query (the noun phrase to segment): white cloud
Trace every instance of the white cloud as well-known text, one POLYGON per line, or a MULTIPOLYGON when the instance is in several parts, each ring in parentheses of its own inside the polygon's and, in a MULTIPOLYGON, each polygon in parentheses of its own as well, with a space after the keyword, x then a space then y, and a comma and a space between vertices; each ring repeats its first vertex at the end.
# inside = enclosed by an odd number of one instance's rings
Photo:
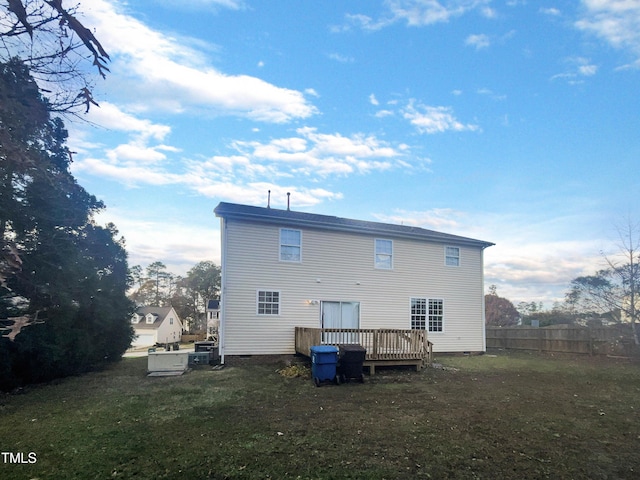
POLYGON ((138 185, 169 185, 180 183, 180 175, 173 174, 163 169, 146 165, 136 165, 132 163, 122 163, 117 159, 112 158, 108 160, 88 157, 79 162, 72 163, 72 170, 74 174, 81 173, 87 173, 105 180, 114 180, 132 188, 138 185))
POLYGON ((484 17, 491 19, 497 18, 498 14, 496 10, 490 7, 486 6, 481 8, 481 12, 484 17))
POLYGON ((485 285, 498 284, 499 294, 508 298, 515 303, 522 301, 562 301, 569 288, 571 280, 579 276, 593 273, 602 266, 601 258, 596 253, 597 242, 576 240, 554 241, 544 241, 533 238, 521 242, 515 238, 494 239, 497 245, 488 249, 485 254, 485 285))
POLYGON ((386 170, 393 167, 392 159, 402 156, 402 152, 379 140, 375 137, 362 134, 357 134, 347 137, 340 134, 329 134, 319 133, 316 128, 305 127, 297 129, 298 137, 274 139, 268 143, 252 142, 235 142, 234 147, 242 154, 250 157, 256 162, 270 162, 274 165, 283 164, 287 166, 287 172, 299 175, 317 175, 321 176, 332 175, 341 175, 355 173, 366 173, 376 170, 386 170))
POLYGON ((495 18, 496 11, 489 7, 490 0, 386 0, 388 11, 378 19, 362 14, 346 14, 347 25, 339 27, 332 27, 332 31, 336 32, 349 30, 350 24, 364 30, 376 31, 402 21, 408 25, 418 27, 447 22, 452 18, 459 17, 473 10, 479 10, 481 14, 487 18, 495 18))
POLYGON ((408 211, 400 209, 396 209, 392 214, 374 214, 374 217, 380 221, 387 223, 399 224, 424 228, 444 232, 454 233, 459 227, 459 222, 456 217, 464 216, 463 212, 459 212, 452 209, 436 209, 425 211, 408 211))
POLYGON ((107 129, 112 130, 136 134, 143 138, 148 139, 152 138, 161 141, 171 132, 171 128, 167 125, 155 124, 148 120, 141 119, 132 114, 123 111, 120 107, 108 102, 101 102, 100 107, 91 109, 87 115, 87 120, 107 129))
POLYGON ((226 198, 234 202, 257 205, 266 205, 267 201, 268 192, 271 191, 271 207, 281 207, 287 205, 287 193, 290 194, 289 200, 292 208, 302 208, 312 206, 328 200, 338 200, 344 197, 342 194, 333 192, 323 189, 313 189, 303 188, 292 185, 281 185, 265 182, 253 182, 246 185, 225 185, 226 189, 216 185, 212 192, 212 197, 220 198, 221 194, 226 198))
POLYGON ((490 40, 488 35, 482 34, 472 34, 467 37, 465 41, 465 45, 475 47, 477 51, 484 48, 488 48, 491 44, 490 40))
POLYGON ((633 0, 582 0, 583 10, 582 17, 575 24, 578 29, 593 33, 615 47, 628 50, 640 58, 640 2, 633 0))
POLYGON ((492 242, 496 244, 486 249, 484 254, 485 286, 497 284, 499 295, 507 298, 516 304, 521 301, 562 301, 572 279, 578 276, 592 273, 605 265, 598 253, 607 241, 595 238, 577 238, 562 226, 575 224, 575 220, 561 214, 556 217, 546 216, 539 220, 508 214, 466 212, 448 208, 434 208, 426 211, 395 210, 390 213, 373 214, 378 221, 422 227, 448 233, 492 242))
MULTIPOLYGON (((394 168, 406 168, 404 159, 409 153, 409 148, 405 143, 394 147, 372 135, 358 134, 347 136, 337 133, 329 134, 318 132, 316 128, 304 127, 296 130, 296 136, 276 138, 264 143, 256 141, 235 141, 227 145, 232 155, 218 155, 205 159, 177 159, 173 154, 179 152, 178 148, 162 143, 152 145, 149 137, 140 137, 114 147, 97 155, 100 145, 91 146, 73 165, 73 171, 115 181, 130 187, 146 185, 172 185, 204 195, 235 201, 246 202, 261 195, 266 183, 274 191, 280 189, 277 185, 333 175, 366 174, 376 171, 384 171, 394 168)), ((290 186, 288 190, 295 190, 300 204, 313 205, 325 199, 341 198, 342 193, 319 189, 312 189, 290 186)), ((134 137, 141 128, 147 124, 127 115, 134 137)), ((110 118, 116 118, 123 113, 117 110, 110 118)))
MULTIPOLYGON (((189 41, 172 37, 153 30, 141 22, 116 10, 121 6, 102 0, 95 0, 86 14, 91 17, 89 22, 99 32, 102 43, 109 46, 109 52, 112 57, 112 71, 127 72, 128 79, 120 79, 127 88, 136 90, 137 98, 149 108, 170 108, 175 111, 208 109, 219 114, 246 116, 257 121, 281 123, 298 118, 306 118, 317 113, 317 109, 311 105, 300 91, 279 87, 258 78, 247 75, 227 75, 208 65, 207 59, 201 52, 185 46, 189 41)), ((238 2, 225 2, 230 5, 238 2)))
POLYGON ((211 225, 216 225, 216 221, 206 222, 199 222, 195 224, 185 223, 173 217, 169 222, 172 228, 167 228, 168 219, 164 218, 154 218, 147 216, 142 216, 134 210, 123 211, 118 208, 107 208, 96 215, 96 220, 103 225, 109 222, 116 224, 120 234, 125 238, 129 257, 129 265, 140 265, 144 267, 149 264, 160 259, 167 266, 167 270, 178 275, 185 275, 189 269, 199 262, 208 260, 220 264, 220 243, 213 240, 220 237, 219 229, 208 227, 207 222, 211 225), (161 238, 162 242, 157 241, 161 238))
POLYGON ((379 105, 379 102, 374 94, 373 93, 369 95, 369 101, 372 105, 377 106, 379 105))
POLYGON ((384 109, 376 112, 374 116, 378 118, 384 118, 386 117, 395 115, 395 113, 393 111, 384 109))
POLYGON ((166 159, 166 155, 159 148, 150 148, 143 145, 138 145, 134 143, 118 145, 117 147, 106 152, 107 158, 109 158, 115 162, 124 162, 133 161, 146 163, 150 164, 154 163, 158 163, 166 159))
POLYGON ((411 101, 407 107, 403 110, 403 116, 422 133, 430 134, 441 133, 448 131, 476 131, 480 130, 479 126, 472 124, 464 124, 457 120, 454 115, 452 107, 419 105, 415 107, 415 102, 411 101))
POLYGON ((332 54, 328 54, 328 58, 332 60, 336 61, 340 63, 352 63, 356 60, 353 57, 340 54, 336 53, 330 53, 332 54))
POLYGON ((216 11, 219 8, 224 8, 232 10, 240 10, 245 8, 245 5, 244 1, 236 0, 190 0, 186 2, 183 0, 157 0, 166 5, 173 6, 183 9, 197 10, 208 9, 216 11))
POLYGON ((568 67, 568 71, 563 73, 554 75, 551 80, 561 79, 566 81, 570 84, 578 84, 583 83, 583 77, 589 77, 595 75, 598 70, 598 66, 591 63, 589 59, 582 57, 572 57, 564 60, 568 67))
POLYGON ((540 13, 551 16, 561 16, 561 11, 558 9, 554 7, 550 7, 546 8, 540 8, 540 13))
POLYGON ((491 90, 487 88, 481 88, 476 91, 480 95, 487 96, 494 100, 501 101, 507 99, 506 95, 502 94, 497 94, 491 90))
POLYGON ((422 26, 436 23, 449 21, 451 18, 460 16, 473 9, 480 8, 486 15, 486 7, 490 2, 487 0, 390 0, 387 3, 395 19, 402 19, 406 20, 408 25, 413 26, 422 26))
POLYGON ((376 21, 367 15, 359 14, 347 14, 345 17, 348 23, 348 24, 341 27, 333 27, 332 31, 336 32, 350 30, 348 25, 352 24, 364 30, 375 31, 394 23, 394 18, 389 18, 376 21))
POLYGON ((582 65, 578 67, 578 71, 580 75, 585 76, 591 76, 595 75, 598 69, 599 68, 595 65, 591 64, 587 65, 582 65))

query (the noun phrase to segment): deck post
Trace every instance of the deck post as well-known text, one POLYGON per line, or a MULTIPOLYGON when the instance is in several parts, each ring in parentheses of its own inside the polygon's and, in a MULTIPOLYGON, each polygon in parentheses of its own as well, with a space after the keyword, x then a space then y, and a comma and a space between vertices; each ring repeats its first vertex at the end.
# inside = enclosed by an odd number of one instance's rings
MULTIPOLYGON (((379 344, 379 330, 375 330, 373 333, 373 346, 370 358, 372 359, 376 359, 378 358, 379 344)), ((372 375, 374 372, 374 368, 372 365, 371 370, 372 375)))

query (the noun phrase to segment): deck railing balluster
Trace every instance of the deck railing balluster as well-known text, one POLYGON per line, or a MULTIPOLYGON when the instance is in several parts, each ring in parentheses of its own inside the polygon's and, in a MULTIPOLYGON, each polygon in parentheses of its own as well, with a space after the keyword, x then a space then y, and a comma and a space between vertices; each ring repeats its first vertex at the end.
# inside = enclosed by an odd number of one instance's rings
POLYGON ((418 361, 423 365, 431 363, 432 355, 432 344, 427 338, 427 332, 423 330, 379 329, 344 329, 295 327, 295 344, 296 352, 310 357, 310 347, 316 345, 326 345, 361 344, 366 350, 365 363, 373 362, 379 365, 397 363, 408 361, 412 364, 418 361))

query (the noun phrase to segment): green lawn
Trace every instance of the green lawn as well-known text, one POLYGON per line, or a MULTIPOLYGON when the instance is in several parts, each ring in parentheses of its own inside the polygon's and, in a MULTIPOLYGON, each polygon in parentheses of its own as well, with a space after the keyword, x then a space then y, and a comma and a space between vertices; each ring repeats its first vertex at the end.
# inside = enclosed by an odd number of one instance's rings
POLYGON ((283 365, 261 365, 195 370, 177 378, 146 378, 146 358, 129 358, 105 371, 26 389, 22 394, 0 395, 0 451, 35 455, 36 462, 20 464, 0 460, 0 479, 179 478, 191 479, 338 478, 488 478, 586 478, 593 479, 640 478, 640 365, 621 359, 547 356, 498 352, 494 355, 437 358, 444 368, 416 372, 406 369, 382 369, 363 384, 315 387, 310 379, 287 378, 275 372, 283 365))

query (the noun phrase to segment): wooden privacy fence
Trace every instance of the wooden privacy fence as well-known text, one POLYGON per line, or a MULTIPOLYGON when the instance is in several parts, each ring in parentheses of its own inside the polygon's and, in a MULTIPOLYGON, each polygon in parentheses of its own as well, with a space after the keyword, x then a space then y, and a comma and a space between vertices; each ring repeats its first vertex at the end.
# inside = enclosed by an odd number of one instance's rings
POLYGON ((426 364, 431 363, 432 357, 432 343, 428 341, 426 330, 372 329, 330 329, 295 327, 295 348, 297 353, 310 356, 310 347, 317 345, 330 345, 357 344, 361 345, 366 349, 365 366, 369 366, 371 374, 375 373, 375 366, 400 365, 415 365, 418 370, 426 364))
POLYGON ((497 348, 521 350, 529 350, 564 353, 597 354, 625 353, 625 341, 618 330, 604 327, 584 327, 560 325, 540 328, 536 327, 486 327, 486 336, 487 348, 497 348))
POLYGON ((193 342, 206 340, 206 334, 204 333, 200 333, 196 334, 183 334, 181 337, 181 342, 184 343, 191 343, 193 342))

